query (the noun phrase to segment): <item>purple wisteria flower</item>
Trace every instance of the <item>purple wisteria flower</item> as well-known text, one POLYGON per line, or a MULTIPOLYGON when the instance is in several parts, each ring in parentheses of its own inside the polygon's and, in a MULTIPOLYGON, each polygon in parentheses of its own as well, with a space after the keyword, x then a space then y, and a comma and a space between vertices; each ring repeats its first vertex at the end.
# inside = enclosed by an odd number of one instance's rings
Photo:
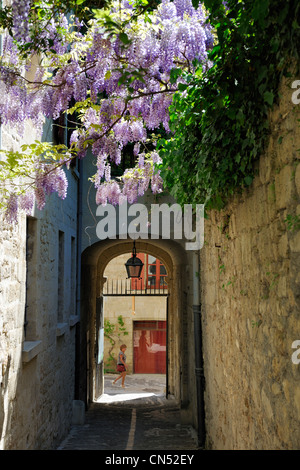
POLYGON ((18 218, 18 198, 16 194, 12 193, 9 198, 6 209, 4 218, 8 223, 13 224, 17 222, 18 218))
POLYGON ((14 36, 16 40, 23 44, 28 41, 28 35, 29 31, 28 24, 28 19, 30 7, 30 0, 12 0, 12 6, 13 28, 14 36))
MULTIPOLYGON (((37 129, 42 129, 44 118, 56 119, 75 102, 79 105, 80 124, 71 136, 70 145, 79 158, 85 158, 89 148, 95 158, 96 170, 94 178, 97 204, 116 203, 122 197, 133 203, 150 188, 154 194, 162 191, 163 183, 158 167, 161 161, 157 152, 150 153, 147 149, 149 134, 162 127, 169 134, 169 110, 178 82, 171 80, 171 71, 179 68, 192 73, 194 60, 198 60, 204 69, 209 66, 207 59, 207 49, 212 47, 213 37, 201 4, 197 8, 193 7, 192 0, 163 0, 154 12, 148 14, 149 22, 142 14, 137 18, 132 28, 129 20, 124 27, 128 40, 125 45, 120 35, 107 35, 101 18, 92 20, 85 35, 81 33, 78 19, 71 25, 63 14, 56 20, 48 21, 37 40, 42 41, 46 63, 37 64, 33 83, 23 80, 23 62, 18 60, 17 50, 12 41, 7 40, 0 68, 0 113, 2 122, 21 127, 29 118, 37 129), (133 144, 136 167, 126 170, 119 182, 111 178, 111 164, 121 164, 122 152, 129 143, 133 144), (72 31, 72 35, 63 35, 68 28, 72 31)), ((67 192, 67 179, 63 169, 54 165, 40 165, 37 171, 34 191, 37 207, 43 209, 47 196, 55 192, 64 200, 67 192)), ((30 5, 30 0, 13 0, 12 7, 14 12, 14 29, 18 42, 26 41, 28 36, 30 5)), ((118 18, 134 14, 133 6, 126 0, 112 2, 111 14, 118 18)), ((29 197, 19 202, 20 207, 30 209, 31 203, 29 197)), ((13 214, 18 201, 12 198, 10 202, 10 213, 13 214)), ((185 79, 181 76, 177 79, 181 82, 185 79)))
POLYGON ((19 205, 20 209, 24 210, 27 215, 32 215, 32 213, 34 206, 35 202, 35 198, 34 191, 32 190, 27 190, 25 193, 20 195, 19 198, 19 205))

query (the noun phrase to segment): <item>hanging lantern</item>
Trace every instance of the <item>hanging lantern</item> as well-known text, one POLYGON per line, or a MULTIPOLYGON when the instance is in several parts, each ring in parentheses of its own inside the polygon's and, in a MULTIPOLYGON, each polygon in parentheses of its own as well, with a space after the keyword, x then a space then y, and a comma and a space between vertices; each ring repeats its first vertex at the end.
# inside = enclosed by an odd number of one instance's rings
POLYGON ((132 257, 128 259, 128 260, 125 264, 128 278, 140 278, 142 270, 144 265, 143 263, 136 255, 135 240, 134 243, 132 257))

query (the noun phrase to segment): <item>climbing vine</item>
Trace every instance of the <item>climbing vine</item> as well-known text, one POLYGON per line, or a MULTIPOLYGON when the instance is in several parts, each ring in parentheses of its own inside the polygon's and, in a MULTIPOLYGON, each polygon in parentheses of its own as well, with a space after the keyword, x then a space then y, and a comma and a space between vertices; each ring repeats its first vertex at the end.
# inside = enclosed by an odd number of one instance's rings
POLYGON ((119 315, 117 319, 117 324, 113 323, 108 319, 104 319, 104 337, 109 341, 110 345, 108 351, 108 357, 105 363, 105 372, 115 372, 116 366, 116 359, 114 355, 114 349, 117 341, 120 341, 122 336, 126 336, 129 334, 126 328, 122 315, 119 315))
MULTIPOLYGON (((182 80, 176 69, 191 70, 191 62, 197 59, 204 69, 208 67, 207 52, 212 44, 211 30, 201 3, 194 8, 190 0, 164 0, 158 4, 144 0, 112 0, 94 9, 91 1, 71 0, 65 4, 62 0, 12 0, 12 7, 0 11, 0 25, 5 30, 3 52, 0 58, 0 123, 17 129, 19 136, 23 138, 28 120, 42 137, 37 153, 36 144, 22 147, 22 152, 9 154, 6 148, 0 158, 0 206, 8 223, 17 222, 20 209, 31 215, 35 205, 40 211, 45 207, 46 197, 56 192, 62 199, 66 198, 68 182, 65 173, 75 158, 91 158, 96 172, 91 178, 96 189, 96 204, 118 204, 126 198, 132 204, 149 189, 155 194, 162 192, 162 180, 157 164, 161 161, 155 149, 156 137, 152 134, 160 128, 169 133, 169 116, 168 109, 178 85, 182 80), (43 147, 44 119, 68 121, 70 125, 66 131, 65 147, 43 147), (112 178, 111 167, 122 165, 127 145, 133 146, 134 161, 131 168, 126 167, 118 179, 112 178), (80 16, 82 4, 86 4, 86 13, 80 16), (74 15, 67 14, 70 9, 74 11, 74 15)), ((62 131, 65 125, 55 122, 54 128, 62 131)))
POLYGON ((84 158, 92 152, 97 170, 92 179, 97 191, 96 204, 117 203, 126 196, 131 204, 149 189, 155 194, 161 193, 163 185, 181 203, 205 203, 207 208, 222 208, 230 195, 253 183, 254 163, 263 151, 269 133, 268 113, 277 100, 280 80, 298 61, 300 4, 297 0, 206 0, 165 0, 161 1, 127 0, 109 2, 76 0, 13 0, 10 7, 0 8, 0 25, 6 33, 0 64, 1 124, 15 126, 21 134, 28 119, 41 131, 45 118, 57 120, 63 114, 76 121, 76 128, 70 137, 68 147, 49 147, 42 142, 23 147, 19 153, 7 151, 0 159, 0 206, 9 222, 16 221, 19 208, 31 214, 35 202, 39 210, 45 206, 46 196, 54 192, 64 199, 67 193, 67 179, 64 172, 74 157, 84 158), (135 166, 125 170, 118 182, 111 177, 111 165, 120 165, 127 144, 134 145, 135 166), (32 55, 40 59, 32 68, 29 59, 32 55), (19 183, 19 178, 27 177, 25 190, 19 183), (31 67, 34 78, 28 79, 27 73, 31 67))
POLYGON ((274 103, 278 102, 278 88, 281 77, 289 75, 289 69, 299 62, 300 25, 299 27, 300 5, 296 0, 288 0, 283 3, 278 0, 248 0, 238 1, 204 0, 204 5, 209 13, 208 20, 215 34, 215 44, 208 57, 212 65, 203 73, 201 66, 197 68, 195 73, 184 73, 185 83, 179 86, 180 91, 175 94, 170 109, 170 127, 173 134, 169 139, 163 138, 159 141, 159 153, 163 160, 161 172, 165 185, 180 203, 205 203, 207 209, 214 208, 221 209, 231 195, 250 185, 254 177, 254 163, 263 151, 269 133, 268 114, 274 103))

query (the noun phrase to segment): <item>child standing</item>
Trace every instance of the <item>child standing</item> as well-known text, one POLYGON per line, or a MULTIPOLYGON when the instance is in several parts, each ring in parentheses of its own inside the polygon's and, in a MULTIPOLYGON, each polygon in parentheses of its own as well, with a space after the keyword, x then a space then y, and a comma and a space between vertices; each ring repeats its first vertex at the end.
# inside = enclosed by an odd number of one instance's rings
POLYGON ((122 378, 122 387, 125 388, 126 367, 126 357, 125 352, 127 348, 128 347, 124 344, 123 343, 120 347, 120 350, 118 355, 117 366, 117 371, 120 372, 120 376, 116 379, 114 380, 112 384, 114 385, 117 381, 118 380, 122 378))

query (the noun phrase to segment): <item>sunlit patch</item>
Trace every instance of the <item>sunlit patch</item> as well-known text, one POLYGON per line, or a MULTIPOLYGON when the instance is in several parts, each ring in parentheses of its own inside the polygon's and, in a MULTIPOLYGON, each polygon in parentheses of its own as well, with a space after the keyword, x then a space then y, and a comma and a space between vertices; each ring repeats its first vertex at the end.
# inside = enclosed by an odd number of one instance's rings
POLYGON ((97 401, 97 403, 111 403, 118 402, 127 401, 146 398, 157 396, 156 394, 152 393, 124 393, 116 394, 112 395, 112 394, 109 395, 104 393, 97 401))

